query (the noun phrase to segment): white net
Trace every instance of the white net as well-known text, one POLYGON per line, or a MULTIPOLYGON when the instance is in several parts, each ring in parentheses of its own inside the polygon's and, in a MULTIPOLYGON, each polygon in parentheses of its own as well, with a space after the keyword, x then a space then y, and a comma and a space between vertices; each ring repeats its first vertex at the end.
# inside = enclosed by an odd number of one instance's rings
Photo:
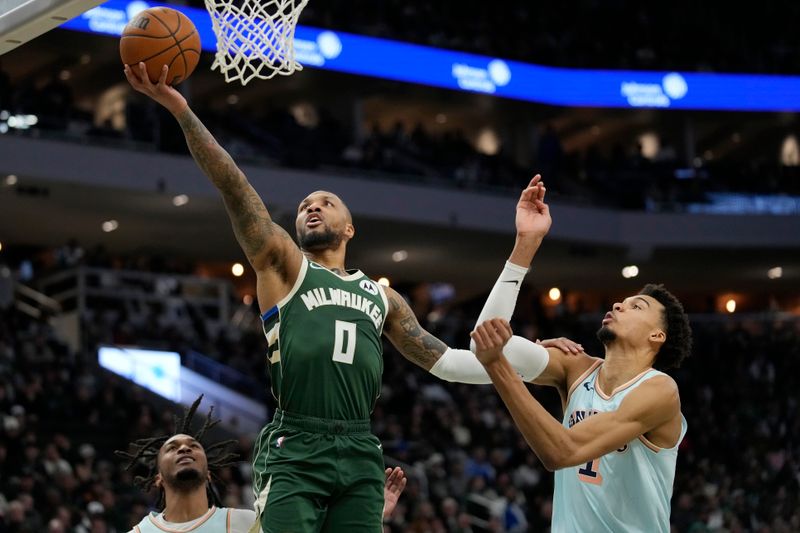
POLYGON ((225 77, 227 83, 238 79, 244 86, 254 78, 269 79, 277 75, 290 75, 303 67, 295 61, 294 35, 298 17, 309 0, 205 0, 206 7, 211 17, 213 29, 217 37, 217 50, 212 69, 218 69, 225 77))

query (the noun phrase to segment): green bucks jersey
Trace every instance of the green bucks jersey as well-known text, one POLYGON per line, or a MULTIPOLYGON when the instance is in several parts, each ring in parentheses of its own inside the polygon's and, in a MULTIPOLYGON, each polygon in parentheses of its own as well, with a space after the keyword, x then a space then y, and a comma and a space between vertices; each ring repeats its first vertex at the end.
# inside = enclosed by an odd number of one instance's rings
POLYGON ((296 283, 287 296, 262 316, 264 330, 268 343, 268 354, 273 393, 280 409, 294 414, 331 419, 351 420, 368 418, 380 393, 383 367, 381 335, 388 307, 386 295, 381 286, 359 271, 354 271, 343 277, 304 257, 296 283))

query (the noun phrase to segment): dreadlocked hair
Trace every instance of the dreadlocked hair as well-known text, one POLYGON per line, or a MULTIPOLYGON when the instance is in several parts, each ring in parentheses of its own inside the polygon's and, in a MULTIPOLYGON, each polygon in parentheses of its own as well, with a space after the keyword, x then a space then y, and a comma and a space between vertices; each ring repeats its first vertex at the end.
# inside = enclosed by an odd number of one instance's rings
MULTIPOLYGON (((181 418, 174 416, 174 430, 172 435, 168 435, 139 439, 129 444, 130 452, 122 450, 116 450, 114 454, 126 460, 125 470, 128 471, 137 466, 142 466, 146 471, 146 475, 139 475, 134 478, 134 484, 139 487, 145 492, 149 492, 154 485, 158 471, 158 457, 160 449, 167 440, 176 434, 186 434, 191 436, 203 446, 207 459, 208 469, 211 475, 211 483, 207 484, 207 489, 210 501, 217 505, 221 504, 220 498, 214 484, 220 481, 218 473, 221 469, 235 464, 238 456, 231 448, 238 441, 231 439, 211 444, 206 446, 202 441, 207 432, 218 424, 220 420, 213 420, 214 406, 210 407, 205 421, 200 429, 194 434, 190 433, 192 422, 204 395, 201 394, 185 412, 181 418)), ((163 508, 165 504, 165 498, 163 487, 160 492, 158 507, 163 508)))

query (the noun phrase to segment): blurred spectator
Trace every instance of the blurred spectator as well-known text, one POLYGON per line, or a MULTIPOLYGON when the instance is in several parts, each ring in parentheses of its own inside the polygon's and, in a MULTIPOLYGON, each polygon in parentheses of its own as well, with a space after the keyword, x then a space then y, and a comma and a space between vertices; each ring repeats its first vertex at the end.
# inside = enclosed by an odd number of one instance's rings
MULTIPOLYGON (((108 320, 99 318, 86 332, 89 341, 86 350, 73 354, 57 339, 46 321, 34 320, 13 309, 0 310, 0 532, 123 532, 137 522, 155 501, 132 488, 132 477, 110 453, 134 439, 171 429, 170 417, 152 395, 96 367, 94 345, 102 336, 125 330, 135 342, 148 340, 211 351, 218 361, 247 360, 253 376, 263 376, 263 338, 259 334, 222 332, 217 336, 197 331, 191 321, 186 332, 146 315, 138 327, 122 314, 108 320)), ((674 491, 672 521, 676 531, 755 531, 762 533, 800 530, 800 421, 792 377, 800 373, 800 320, 708 316, 694 323, 695 355, 673 374, 680 388, 689 431, 681 446, 674 491)), ((373 417, 375 433, 382 439, 388 462, 402 462, 411 480, 387 530, 394 532, 426 532, 548 531, 552 506, 553 477, 532 454, 490 387, 444 384, 402 360, 388 343, 385 347, 384 387, 373 417)), ((472 303, 445 310, 430 299, 430 290, 409 291, 424 326, 436 334, 444 327, 456 338, 465 338, 478 311, 472 303)), ((519 318, 518 331, 537 331, 541 337, 556 336, 565 328, 591 352, 596 324, 564 309, 558 317, 519 318)), ((222 499, 232 505, 251 504, 247 464, 252 440, 242 436, 243 466, 221 473, 229 491, 222 499)), ((561 400, 551 390, 534 391, 552 413, 560 412, 561 400)), ((529 307, 538 295, 528 294, 519 308, 529 307)))
POLYGON ((77 266, 83 262, 85 253, 83 249, 75 238, 71 238, 64 246, 57 250, 56 255, 57 266, 60 268, 69 268, 77 266))
MULTIPOLYGON (((735 152, 713 159, 716 150, 688 157, 685 138, 670 138, 670 132, 660 132, 661 142, 657 152, 645 157, 639 140, 611 138, 592 144, 586 148, 567 150, 554 124, 547 123, 529 151, 537 153, 533 161, 510 142, 488 152, 479 144, 479 130, 440 127, 434 134, 415 121, 396 121, 384 132, 377 123, 370 126, 364 138, 356 139, 359 125, 346 126, 325 106, 308 104, 294 107, 231 106, 221 109, 198 106, 196 111, 220 142, 240 164, 280 165, 293 168, 314 169, 339 167, 366 178, 378 175, 387 179, 412 180, 450 187, 517 191, 527 183, 532 172, 543 173, 553 191, 583 203, 596 201, 604 206, 627 209, 680 210, 687 204, 707 203, 712 192, 743 192, 751 194, 800 194, 800 167, 780 163, 775 155, 797 127, 785 121, 775 138, 753 140, 746 166, 735 152)), ((96 122, 93 113, 77 109, 69 83, 54 77, 41 88, 30 78, 3 89, 6 77, 0 69, 0 99, 10 99, 11 112, 39 116, 39 122, 24 130, 10 128, 0 119, 5 134, 26 135, 54 135, 83 142, 114 144, 125 148, 158 150, 169 153, 188 154, 183 134, 173 117, 162 108, 132 92, 127 98, 124 123, 96 122)), ((385 10, 402 9, 403 17, 429 16, 434 8, 392 3, 385 10)), ((582 41, 584 34, 570 30, 560 37, 570 45, 595 48, 595 43, 582 41)), ((598 12, 613 21, 617 10, 602 2, 590 2, 586 9, 598 12)), ((654 8, 629 5, 624 17, 636 16, 651 20, 654 8)), ((530 7, 514 0, 517 21, 530 19, 530 7)), ((533 38, 537 45, 560 47, 559 38, 533 38)), ((159 192, 165 192, 168 185, 163 179, 159 181, 159 192)), ((308 6, 308 14, 318 13, 319 6, 308 6)), ((468 45, 474 41, 461 37, 455 41, 468 45)), ((641 50, 651 50, 650 35, 641 50)), ((713 134, 708 139, 716 145, 720 140, 713 134)), ((800 10, 796 5, 786 6, 786 10, 800 10)), ((473 42, 493 43, 492 38, 473 42)), ((493 10, 492 17, 506 11, 493 10)), ((582 20, 565 17, 574 24, 582 20)), ((613 35, 614 43, 625 42, 613 35)), ((656 119, 651 127, 660 129, 656 119)), ((798 54, 795 46, 789 54, 798 54)), ((74 256, 63 260, 75 262, 74 256)))
POLYGON ((73 107, 73 96, 71 87, 65 83, 58 77, 53 77, 42 89, 39 94, 39 103, 37 111, 40 115, 39 119, 38 126, 45 129, 63 130, 67 129, 68 124, 73 107))

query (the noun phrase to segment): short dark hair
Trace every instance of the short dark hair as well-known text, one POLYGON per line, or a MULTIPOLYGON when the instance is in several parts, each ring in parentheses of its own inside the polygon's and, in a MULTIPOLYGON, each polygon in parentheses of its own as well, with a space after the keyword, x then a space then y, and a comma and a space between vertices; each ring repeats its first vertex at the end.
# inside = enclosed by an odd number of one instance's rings
POLYGON ((666 335, 666 339, 656 356, 653 367, 661 371, 673 368, 678 368, 686 357, 691 354, 692 344, 692 333, 687 314, 679 300, 661 284, 646 284, 638 294, 650 296, 663 305, 662 319, 666 335))

